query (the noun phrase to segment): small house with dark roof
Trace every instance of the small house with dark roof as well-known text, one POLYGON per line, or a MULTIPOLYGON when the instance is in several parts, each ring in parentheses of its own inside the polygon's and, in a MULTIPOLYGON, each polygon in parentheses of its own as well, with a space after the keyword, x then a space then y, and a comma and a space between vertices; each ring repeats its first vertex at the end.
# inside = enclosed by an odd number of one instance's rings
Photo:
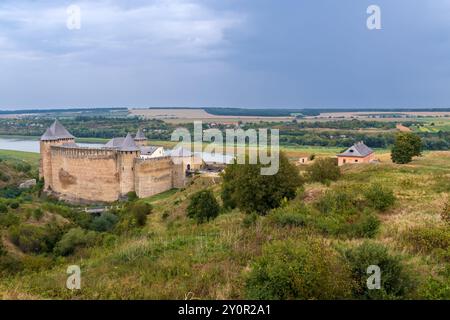
POLYGON ((374 160, 374 151, 366 145, 362 142, 358 142, 343 152, 337 155, 338 161, 338 165, 341 166, 345 164, 369 163, 374 160))
POLYGON ((153 158, 162 157, 165 155, 164 148, 160 146, 141 146, 140 149, 141 149, 141 153, 140 157, 143 159, 149 159, 153 158))

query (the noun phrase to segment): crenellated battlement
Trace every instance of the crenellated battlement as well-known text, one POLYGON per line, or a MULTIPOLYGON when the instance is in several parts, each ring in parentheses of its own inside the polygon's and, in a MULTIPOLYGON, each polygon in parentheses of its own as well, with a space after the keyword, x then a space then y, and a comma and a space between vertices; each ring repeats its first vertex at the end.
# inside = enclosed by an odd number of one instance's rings
POLYGON ((117 150, 109 148, 100 148, 78 147, 67 146, 61 145, 59 146, 54 144, 51 148, 51 152, 52 156, 64 156, 72 158, 80 158, 87 159, 85 158, 98 159, 108 159, 117 157, 117 150))
POLYGON ((164 157, 148 158, 136 158, 135 161, 137 164, 146 163, 155 162, 159 162, 167 160, 171 160, 171 156, 162 156, 164 157))

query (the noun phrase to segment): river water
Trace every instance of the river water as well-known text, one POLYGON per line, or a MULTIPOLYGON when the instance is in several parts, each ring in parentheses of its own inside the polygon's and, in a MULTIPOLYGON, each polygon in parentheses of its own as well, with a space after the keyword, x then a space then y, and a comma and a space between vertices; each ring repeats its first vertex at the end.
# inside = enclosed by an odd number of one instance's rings
MULTIPOLYGON (((29 138, 19 138, 0 136, 0 150, 9 150, 30 152, 39 153, 40 151, 39 141, 37 139, 29 138)), ((197 154, 207 163, 211 162, 222 163, 231 163, 234 157, 230 155, 213 154, 204 152, 197 154)), ((105 146, 103 144, 89 143, 77 143, 79 146, 96 148, 105 146)), ((170 155, 170 150, 165 150, 167 155, 170 155)))
MULTIPOLYGON (((9 150, 31 152, 39 153, 39 141, 34 139, 14 138, 6 137, 2 136, 0 139, 0 149, 9 150)), ((80 146, 87 147, 98 147, 103 146, 102 144, 86 143, 76 143, 80 146)))

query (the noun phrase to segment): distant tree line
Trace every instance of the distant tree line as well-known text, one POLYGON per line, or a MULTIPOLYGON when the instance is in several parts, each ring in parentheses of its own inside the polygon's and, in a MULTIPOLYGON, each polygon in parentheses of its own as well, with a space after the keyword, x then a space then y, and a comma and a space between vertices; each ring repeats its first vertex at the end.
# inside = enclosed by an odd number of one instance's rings
MULTIPOLYGON (((280 132, 280 143, 289 145, 335 147, 347 147, 358 141, 364 141, 367 146, 374 148, 388 148, 393 145, 395 138, 395 132, 379 133, 375 134, 345 131, 325 131, 321 132, 303 131, 296 132, 280 132)), ((443 132, 439 134, 423 133, 416 134, 422 139, 424 150, 448 150, 450 147, 450 132, 443 132)))
MULTIPOLYGON (((329 121, 300 121, 286 122, 250 123, 241 124, 241 129, 276 128, 280 130, 280 143, 284 145, 305 146, 340 147, 347 147, 358 141, 363 141, 371 148, 388 148, 394 144, 396 122, 367 121, 355 120, 329 121), (360 129, 378 129, 373 131, 360 129)), ((154 140, 170 140, 171 135, 176 126, 157 119, 151 120, 138 117, 79 116, 78 116, 60 119, 63 124, 74 136, 82 138, 86 137, 103 138, 124 137, 128 132, 135 133, 139 128, 143 129, 147 138, 154 140)), ((53 118, 33 117, 35 118, 5 119, 0 119, 0 135, 11 135, 38 136, 42 135, 47 127, 53 122, 53 118)), ((438 131, 440 132, 418 132, 419 136, 422 140, 424 150, 450 150, 450 132, 438 131)), ((193 123, 177 124, 186 128, 193 134, 193 123)), ((403 122, 404 126, 411 127, 415 122, 403 122)), ((204 122, 203 129, 208 129, 208 125, 204 122)), ((223 132, 226 127, 219 127, 223 132)))
MULTIPOLYGON (((124 137, 129 132, 135 134, 139 128, 143 129, 147 138, 157 140, 168 140, 173 130, 171 126, 160 120, 144 120, 138 117, 114 118, 98 116, 99 117, 81 116, 59 120, 75 137, 83 138, 84 137, 103 138, 124 137)), ((46 128, 50 126, 53 121, 51 118, 40 118, 30 119, 24 118, 22 119, 0 119, 0 135, 12 135, 35 136, 39 136, 43 134, 46 128)))
MULTIPOLYGON (((244 128, 260 128, 269 126, 278 128, 287 131, 287 130, 308 129, 320 128, 321 129, 343 129, 352 130, 374 128, 372 129, 391 130, 396 128, 397 122, 368 121, 366 121, 355 119, 350 120, 328 121, 301 121, 295 120, 289 123, 283 122, 261 123, 247 123, 242 126, 244 128)), ((409 127, 414 124, 412 122, 406 122, 402 125, 409 127)))
POLYGON ((278 117, 285 117, 290 116, 294 113, 298 113, 302 111, 298 109, 252 109, 230 108, 205 108, 204 110, 208 113, 213 115, 230 116, 255 116, 278 117))
POLYGON ((68 112, 95 112, 99 111, 103 112, 114 111, 126 111, 129 109, 125 108, 71 108, 67 109, 38 109, 16 110, 0 110, 0 114, 41 114, 68 112))

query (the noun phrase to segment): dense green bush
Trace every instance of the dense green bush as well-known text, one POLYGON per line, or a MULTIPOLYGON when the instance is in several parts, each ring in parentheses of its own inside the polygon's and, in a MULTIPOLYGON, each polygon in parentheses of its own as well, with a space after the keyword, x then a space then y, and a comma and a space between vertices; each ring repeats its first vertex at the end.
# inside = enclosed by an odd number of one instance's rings
POLYGON ((130 211, 134 218, 137 226, 141 227, 145 225, 147 220, 147 216, 152 212, 152 208, 150 204, 144 203, 136 203, 131 207, 130 211))
POLYGON ((14 209, 18 209, 20 205, 19 202, 15 201, 13 202, 9 205, 10 207, 10 208, 14 209))
POLYGON ((323 242, 316 240, 305 240, 303 241, 294 241, 276 242, 264 246, 262 256, 256 259, 246 280, 246 298, 251 299, 343 299, 350 297, 353 287, 350 271, 346 263, 331 249, 323 242))
POLYGON ((190 197, 190 201, 187 210, 187 216, 190 218, 195 219, 198 223, 202 223, 213 219, 217 217, 220 211, 220 207, 211 190, 203 190, 194 194, 190 197))
POLYGON ((362 201, 358 197, 356 192, 349 188, 337 188, 339 189, 329 190, 319 199, 315 202, 315 206, 321 213, 326 214, 330 214, 349 215, 357 213, 363 209, 362 201))
POLYGON ((421 299, 434 300, 450 300, 450 277, 443 280, 437 279, 430 277, 425 285, 421 289, 419 295, 421 299))
POLYGON ((33 214, 32 214, 34 219, 39 221, 43 216, 44 214, 43 210, 39 208, 37 208, 33 210, 33 214))
POLYGON ((22 225, 12 226, 9 232, 10 240, 25 253, 40 253, 51 252, 56 243, 57 243, 63 234, 63 230, 59 227, 55 225, 51 224, 47 225, 44 227, 39 227, 31 225, 26 225, 22 225))
POLYGON ((346 238, 361 238, 365 237, 370 238, 375 236, 379 228, 380 224, 378 217, 369 211, 363 211, 363 212, 347 216, 335 214, 329 215, 320 214, 322 215, 317 215, 311 220, 310 224, 314 226, 323 233, 335 236, 340 236, 346 238))
POLYGON ((21 258, 21 264, 24 270, 31 271, 38 271, 45 270, 51 268, 53 264, 53 260, 51 256, 37 255, 26 255, 21 258))
POLYGON ((314 216, 313 225, 324 233, 337 236, 339 235, 352 238, 365 237, 373 237, 376 233, 380 224, 378 217, 364 206, 363 201, 358 194, 353 188, 341 188, 333 190, 328 190, 319 200, 314 203, 315 208, 317 208, 321 214, 314 216))
POLYGON ((373 184, 368 188, 364 191, 364 195, 367 201, 369 206, 375 209, 380 211, 384 211, 391 207, 395 202, 395 196, 392 189, 385 187, 380 184, 373 184))
POLYGON ((364 242, 361 246, 344 251, 344 255, 351 267, 352 275, 357 285, 354 288, 354 294, 355 298, 368 299, 389 299, 406 298, 413 290, 415 285, 411 278, 402 265, 399 257, 391 255, 384 246, 369 242, 364 242), (371 274, 367 274, 367 268, 372 265, 379 266, 381 273, 381 289, 368 289, 367 280, 371 274))
POLYGON ((32 225, 22 225, 14 227, 10 230, 10 240, 24 252, 28 252, 37 253, 44 252, 48 251, 45 241, 45 232, 43 228, 31 226, 32 225))
POLYGON ((379 229, 381 223, 378 217, 374 214, 370 212, 363 212, 353 223, 349 223, 347 226, 346 234, 351 237, 360 238, 373 238, 377 233, 379 229))
POLYGON ((4 274, 5 276, 9 276, 12 274, 22 271, 24 268, 22 261, 17 257, 9 254, 5 254, 0 256, 0 275, 4 274))
POLYGON ((19 197, 23 191, 24 190, 20 189, 16 186, 7 186, 7 187, 0 189, 0 198, 14 199, 15 198, 19 197))
POLYGON ((366 202, 370 203, 370 207, 378 209, 387 208, 393 201, 391 191, 377 186, 369 188, 365 195, 368 198, 364 198, 360 195, 360 191, 355 187, 340 187, 326 191, 324 195, 314 202, 313 206, 318 212, 311 211, 309 214, 294 212, 289 215, 284 212, 282 219, 297 219, 299 225, 304 224, 312 226, 327 234, 353 238, 366 237, 370 238, 374 236, 378 230, 380 225, 380 220, 371 208, 367 207, 366 202), (381 198, 386 195, 385 199, 381 198))
POLYGON ((259 216, 258 215, 257 213, 252 213, 250 214, 246 214, 244 218, 243 219, 242 223, 243 227, 248 228, 256 224, 256 220, 257 221, 259 216))
POLYGON ((6 213, 8 212, 8 208, 5 204, 1 203, 0 204, 0 214, 6 213))
POLYGON ((136 193, 137 192, 131 191, 127 193, 127 198, 129 202, 134 201, 138 199, 138 197, 136 193))
POLYGON ((303 183, 298 170, 288 159, 282 152, 279 156, 279 168, 277 173, 273 175, 265 175, 261 174, 261 168, 266 167, 261 164, 249 164, 248 158, 245 164, 232 164, 227 166, 223 174, 222 190, 221 195, 225 209, 238 207, 241 211, 248 213, 256 212, 259 214, 265 214, 272 209, 279 207, 284 199, 290 200, 296 196, 297 190, 303 183))
POLYGON ((117 216, 111 213, 107 212, 106 212, 104 213, 103 213, 99 216, 94 218, 91 223, 90 228, 91 229, 100 232, 106 232, 112 230, 118 221, 119 219, 117 216))
POLYGON ((440 272, 436 275, 430 276, 422 285, 419 289, 419 293, 418 295, 421 299, 440 300, 450 300, 450 266, 448 263, 446 268, 440 272))
POLYGON ((403 233, 401 238, 403 243, 410 248, 415 252, 423 253, 428 254, 432 254, 439 258, 450 261, 450 228, 448 227, 433 228, 427 227, 416 227, 408 230, 403 233))
POLYGON ((315 182, 327 183, 331 181, 337 181, 341 175, 340 169, 337 164, 336 159, 330 158, 320 158, 315 160, 315 162, 309 166, 307 170, 308 174, 309 180, 315 182))
POLYGON ((119 211, 119 221, 116 227, 116 232, 124 232, 132 229, 137 227, 141 227, 145 225, 147 220, 147 216, 152 213, 152 207, 150 204, 142 202, 130 202, 125 205, 125 207, 119 211))
POLYGON ((272 210, 268 220, 281 227, 289 226, 300 227, 306 226, 317 230, 324 234, 348 238, 371 238, 375 236, 380 226, 380 219, 368 208, 364 209, 361 200, 351 190, 339 189, 335 191, 330 190, 311 206, 296 201, 290 203, 288 206, 272 210))
POLYGON ((311 213, 305 205, 299 204, 301 205, 292 205, 287 207, 274 209, 270 214, 269 217, 270 220, 277 225, 282 227, 289 226, 299 227, 307 225, 310 221, 309 217, 311 213))
POLYGON ((20 223, 20 219, 19 216, 13 213, 2 213, 4 214, 0 214, 0 226, 7 228, 8 228, 11 226, 16 225, 20 223))
POLYGON ((54 214, 58 214, 74 223, 79 226, 85 229, 89 229, 90 226, 93 219, 93 215, 87 212, 83 211, 76 211, 66 205, 54 203, 46 202, 40 207, 44 210, 50 212, 54 214))
POLYGON ((90 246, 95 244, 99 238, 97 233, 93 231, 86 231, 78 227, 69 230, 61 239, 55 246, 54 251, 56 254, 65 256, 73 253, 77 249, 90 246))
POLYGON ((10 177, 5 173, 0 171, 0 180, 4 182, 8 182, 10 179, 10 177))

